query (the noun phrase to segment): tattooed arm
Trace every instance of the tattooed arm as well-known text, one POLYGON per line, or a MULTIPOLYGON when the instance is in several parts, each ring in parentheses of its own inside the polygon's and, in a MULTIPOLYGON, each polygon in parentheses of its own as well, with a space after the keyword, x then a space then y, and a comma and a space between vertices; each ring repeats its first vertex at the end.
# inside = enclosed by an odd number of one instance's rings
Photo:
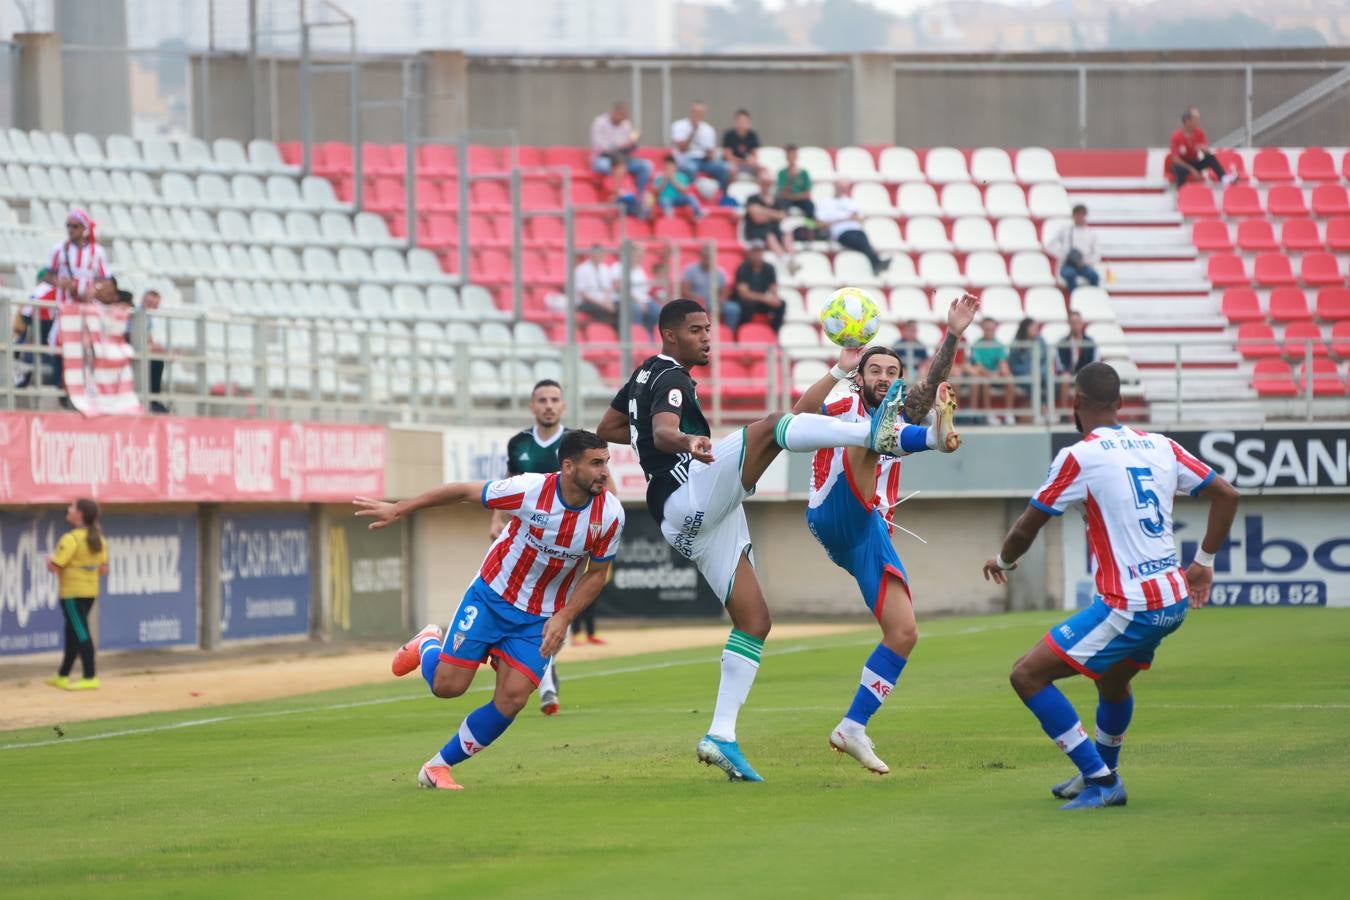
POLYGON ((920 424, 934 405, 938 386, 949 377, 961 336, 973 321, 980 308, 980 300, 969 294, 964 294, 953 302, 949 310, 947 333, 931 361, 924 381, 908 389, 905 404, 905 419, 912 424, 920 424))

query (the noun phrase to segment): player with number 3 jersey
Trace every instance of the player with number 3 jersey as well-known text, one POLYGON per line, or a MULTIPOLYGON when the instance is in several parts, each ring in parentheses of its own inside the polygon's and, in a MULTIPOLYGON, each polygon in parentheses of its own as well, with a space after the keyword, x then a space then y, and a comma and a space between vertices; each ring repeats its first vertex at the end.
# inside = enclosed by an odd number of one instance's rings
POLYGON ((1071 506, 1081 506, 1095 568, 1096 596, 1092 604, 1056 626, 1013 666, 1011 685, 1053 741, 1076 764, 1080 773, 1051 789, 1054 796, 1068 800, 1062 810, 1126 805, 1126 791, 1117 770, 1121 744, 1134 710, 1130 679, 1151 665, 1159 643, 1183 624, 1188 607, 1199 608, 1208 601, 1214 556, 1225 541, 1237 510, 1238 494, 1226 480, 1166 436, 1124 427, 1118 421, 1120 382, 1115 370, 1103 363, 1091 363, 1075 377, 1074 417, 1084 439, 1058 453, 1043 484, 1005 539, 999 556, 984 564, 984 577, 1001 584, 1050 518, 1060 516, 1071 506), (1208 499, 1210 510, 1206 533, 1189 568, 1183 571, 1173 539, 1173 496, 1183 493, 1208 499), (1095 681, 1099 693, 1095 741, 1090 741, 1073 706, 1053 682, 1079 673, 1095 681))
POLYGON ((420 509, 460 502, 479 502, 486 508, 507 513, 510 522, 494 542, 446 630, 430 624, 397 650, 391 667, 397 677, 419 668, 434 696, 456 698, 467 691, 480 665, 491 660, 497 671, 494 697, 463 720, 455 737, 421 767, 417 780, 422 787, 459 790, 450 769, 481 751, 505 731, 539 684, 549 659, 560 649, 571 623, 598 596, 618 548, 625 516, 618 498, 608 491, 608 443, 589 431, 579 430, 565 432, 559 443, 560 472, 523 474, 496 481, 449 484, 397 504, 357 497, 358 515, 373 518, 370 528, 381 528, 420 509))

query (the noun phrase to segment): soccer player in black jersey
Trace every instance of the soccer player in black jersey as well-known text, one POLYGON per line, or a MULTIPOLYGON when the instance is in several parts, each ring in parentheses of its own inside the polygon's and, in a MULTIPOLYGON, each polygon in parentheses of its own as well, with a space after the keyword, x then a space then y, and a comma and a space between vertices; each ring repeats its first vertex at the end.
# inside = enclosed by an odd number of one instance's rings
POLYGON ((817 414, 772 414, 713 443, 689 369, 709 362, 712 326, 707 312, 695 300, 677 299, 663 307, 658 325, 663 351, 641 363, 615 397, 596 431, 608 441, 633 444, 648 479, 647 505, 670 545, 693 561, 725 606, 734 626, 722 657, 720 686, 711 727, 696 749, 699 760, 723 769, 731 780, 762 781, 740 751, 736 738, 736 719, 754 681, 771 623, 769 612, 754 570, 749 533, 742 504, 779 451, 808 452, 836 446, 864 446, 886 455, 895 452, 902 420, 921 421, 933 404, 931 392, 922 387, 904 398, 902 381, 896 380, 870 422, 846 422, 817 414))

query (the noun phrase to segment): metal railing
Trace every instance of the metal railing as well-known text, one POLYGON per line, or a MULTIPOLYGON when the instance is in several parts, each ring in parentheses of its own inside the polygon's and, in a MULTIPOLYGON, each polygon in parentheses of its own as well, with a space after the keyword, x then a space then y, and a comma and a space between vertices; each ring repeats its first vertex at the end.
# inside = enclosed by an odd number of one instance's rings
MULTIPOLYGON (((574 424, 595 423, 633 367, 655 348, 651 344, 570 342, 564 345, 460 339, 395 318, 349 323, 318 317, 306 319, 239 315, 177 307, 138 314, 130 326, 137 390, 145 408, 191 415, 266 417, 304 420, 442 424, 508 424, 526 418, 531 387, 542 377, 563 382, 574 424), (157 367, 163 367, 160 391, 150 390, 157 367)), ((826 349, 714 342, 708 375, 701 377, 703 405, 715 427, 728 427, 790 409, 798 397, 827 372, 835 353, 826 349), (732 360, 751 366, 722 376, 732 360)), ((1069 373, 1055 373, 1054 350, 1035 340, 1011 346, 1027 352, 1016 368, 983 375, 959 368, 951 377, 962 397, 961 415, 969 424, 1018 424, 1048 427, 1071 421, 1069 373)), ((1176 362, 1124 367, 1127 415, 1136 421, 1181 425, 1193 420, 1202 403, 1219 410, 1257 399, 1244 370, 1191 368, 1183 360, 1204 342, 1152 345, 1157 360, 1169 350, 1176 362)), ((54 409, 62 404, 59 347, 38 345, 6 328, 0 341, 0 407, 7 409, 54 409)), ((1344 419, 1350 412, 1350 398, 1339 378, 1302 377, 1296 367, 1280 401, 1258 404, 1260 420, 1344 419)), ((11 324, 24 301, 0 293, 0 315, 11 324)), ((1320 349, 1309 339, 1302 348, 1306 360, 1320 349)), ((1270 343, 1253 342, 1245 348, 1272 353, 1270 343)), ((1110 361, 1117 349, 1100 347, 1110 361)))

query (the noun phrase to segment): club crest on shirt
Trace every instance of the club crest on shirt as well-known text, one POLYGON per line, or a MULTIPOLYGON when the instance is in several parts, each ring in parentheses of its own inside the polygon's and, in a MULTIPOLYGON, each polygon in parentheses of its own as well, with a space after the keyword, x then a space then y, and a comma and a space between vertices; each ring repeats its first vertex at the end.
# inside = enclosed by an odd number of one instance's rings
POLYGON ((462 633, 457 633, 453 636, 452 647, 452 652, 457 652, 466 638, 462 633))
POLYGON ((602 529, 602 524, 589 524, 589 530, 590 544, 593 545, 600 537, 602 529))
POLYGON ((668 394, 668 401, 671 406, 679 407, 682 403, 682 392, 678 389, 672 388, 668 394))

